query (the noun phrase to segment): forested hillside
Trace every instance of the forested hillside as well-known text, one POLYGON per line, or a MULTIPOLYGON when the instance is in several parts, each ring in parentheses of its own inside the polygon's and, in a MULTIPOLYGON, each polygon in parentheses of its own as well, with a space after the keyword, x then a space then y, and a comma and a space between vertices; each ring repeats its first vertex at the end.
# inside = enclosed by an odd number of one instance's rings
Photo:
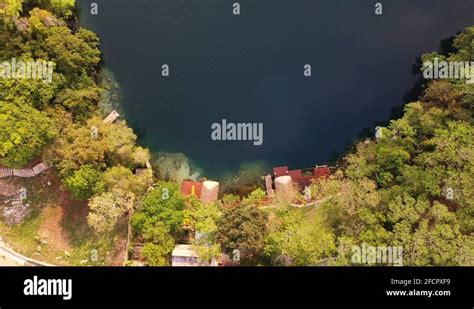
MULTIPOLYGON (((208 261, 222 253, 230 255, 238 248, 242 265, 351 265, 351 248, 365 243, 375 246, 401 246, 403 250, 403 265, 474 265, 474 86, 461 79, 420 79, 417 100, 405 105, 403 116, 380 130, 377 137, 361 140, 343 157, 330 176, 311 184, 310 197, 318 206, 300 209, 285 201, 268 199, 264 191, 258 187, 247 197, 226 195, 212 205, 204 205, 196 199, 182 196, 178 184, 166 181, 145 168, 150 159, 150 151, 136 144, 137 137, 124 120, 104 123, 99 107, 104 91, 99 76, 101 59, 100 40, 94 33, 79 26, 75 0, 0 0, 0 63, 39 62, 52 63, 51 80, 44 76, 40 79, 22 78, 21 66, 17 68, 17 78, 13 78, 3 64, 0 79, 0 167, 21 168, 36 160, 49 163, 73 199, 87 204, 87 224, 100 240, 111 236, 121 224, 130 225, 131 241, 142 245, 141 257, 150 265, 169 265, 173 246, 183 241, 190 230, 205 232, 206 238, 201 242, 193 243, 201 258, 208 261), (145 172, 136 174, 137 167, 145 172)), ((421 78, 423 62, 435 59, 447 61, 474 61, 474 27, 468 27, 451 41, 451 46, 422 56, 418 70, 421 78)))

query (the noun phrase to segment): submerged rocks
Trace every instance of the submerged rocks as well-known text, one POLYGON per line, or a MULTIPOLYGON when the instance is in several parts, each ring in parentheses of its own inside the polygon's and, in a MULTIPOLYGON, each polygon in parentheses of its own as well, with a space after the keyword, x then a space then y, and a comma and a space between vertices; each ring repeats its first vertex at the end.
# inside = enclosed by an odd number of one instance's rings
POLYGON ((193 180, 197 180, 201 174, 194 170, 191 166, 188 158, 184 154, 178 153, 161 153, 156 161, 154 162, 157 169, 158 174, 160 178, 173 181, 180 183, 185 179, 193 180))
POLYGON ((109 70, 104 68, 100 71, 99 80, 99 84, 102 89, 102 93, 101 98, 98 104, 99 108, 104 115, 109 114, 112 110, 116 109, 120 109, 120 105, 123 95, 119 85, 116 81, 114 74, 109 70))

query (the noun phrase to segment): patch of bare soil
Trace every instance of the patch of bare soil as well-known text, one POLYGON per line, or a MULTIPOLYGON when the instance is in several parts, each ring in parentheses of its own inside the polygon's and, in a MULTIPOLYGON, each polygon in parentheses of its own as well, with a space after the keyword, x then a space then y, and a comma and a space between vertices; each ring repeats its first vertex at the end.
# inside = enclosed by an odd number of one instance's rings
POLYGON ((127 252, 126 251, 128 226, 126 222, 122 222, 118 228, 117 227, 118 232, 115 238, 115 242, 114 251, 112 252, 112 256, 111 265, 116 266, 123 266, 125 259, 125 255, 129 253, 127 252))
POLYGON ((49 246, 53 246, 54 250, 61 251, 70 250, 71 247, 69 242, 67 233, 63 229, 61 225, 62 220, 64 215, 64 211, 63 207, 55 205, 54 207, 49 206, 43 210, 44 212, 45 218, 39 227, 38 234, 41 240, 47 242, 49 246))

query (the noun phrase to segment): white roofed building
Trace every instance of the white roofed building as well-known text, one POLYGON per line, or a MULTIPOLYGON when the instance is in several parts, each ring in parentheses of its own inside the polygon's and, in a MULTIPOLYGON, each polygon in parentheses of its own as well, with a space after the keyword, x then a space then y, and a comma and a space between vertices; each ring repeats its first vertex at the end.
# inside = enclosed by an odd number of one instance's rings
POLYGON ((172 253, 172 266, 182 267, 197 266, 218 266, 214 261, 212 263, 200 261, 197 252, 194 250, 192 245, 179 244, 181 245, 176 245, 172 253))

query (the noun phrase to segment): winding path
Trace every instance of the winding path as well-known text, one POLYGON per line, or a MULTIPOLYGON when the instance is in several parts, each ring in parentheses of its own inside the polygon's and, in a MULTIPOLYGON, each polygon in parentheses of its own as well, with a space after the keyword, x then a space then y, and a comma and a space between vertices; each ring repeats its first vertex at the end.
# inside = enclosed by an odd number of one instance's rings
POLYGON ((27 178, 34 177, 49 169, 50 167, 45 163, 39 163, 31 169, 16 169, 4 168, 0 168, 0 179, 9 177, 14 176, 18 177, 27 178))

